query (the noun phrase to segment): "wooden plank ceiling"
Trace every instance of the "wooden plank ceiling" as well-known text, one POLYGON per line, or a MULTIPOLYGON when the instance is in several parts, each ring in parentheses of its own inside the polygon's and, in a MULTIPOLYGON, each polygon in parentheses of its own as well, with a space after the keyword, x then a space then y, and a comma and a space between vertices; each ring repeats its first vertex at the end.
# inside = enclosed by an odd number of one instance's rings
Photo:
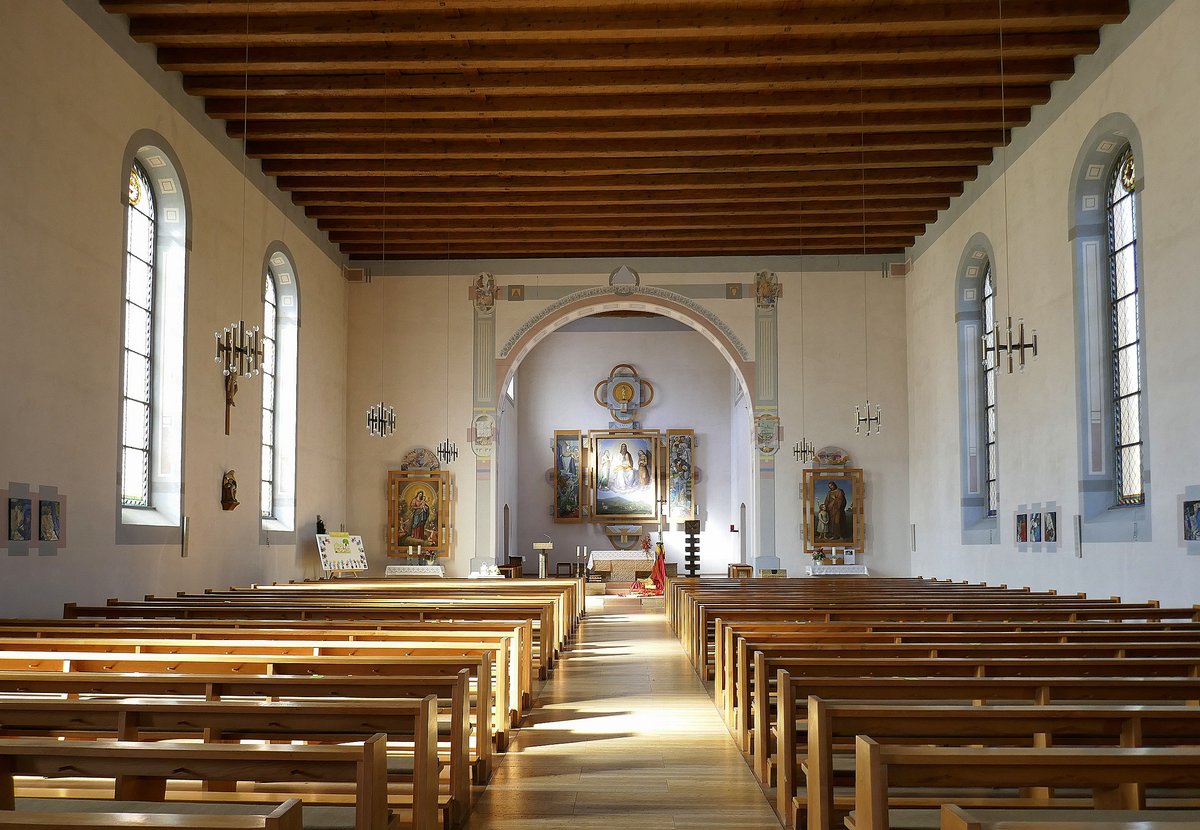
POLYGON ((1075 58, 1098 48, 1100 26, 1125 19, 1127 0, 383 0, 98 0, 109 12, 128 15, 131 37, 156 46, 160 66, 183 74, 183 83, 254 157, 349 257, 357 259, 474 257, 840 253, 896 253, 911 245, 1016 126, 1028 123, 1032 107, 1048 101, 1051 82, 1072 76, 1075 58))

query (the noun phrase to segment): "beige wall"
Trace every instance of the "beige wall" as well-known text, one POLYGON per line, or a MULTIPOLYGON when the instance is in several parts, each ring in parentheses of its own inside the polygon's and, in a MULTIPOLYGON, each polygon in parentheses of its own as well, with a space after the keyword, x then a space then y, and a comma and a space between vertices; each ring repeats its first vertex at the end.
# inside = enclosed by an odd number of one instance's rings
POLYGON ((1200 3, 1175 2, 1093 82, 1011 167, 1007 179, 1008 245, 1005 241, 1005 184, 995 183, 916 260, 907 298, 911 437, 909 449, 912 520, 918 527, 918 549, 913 561, 914 573, 995 582, 1188 604, 1200 601, 1200 556, 1188 556, 1179 538, 1179 501, 1186 487, 1199 483, 1200 436, 1194 428, 1199 350, 1193 319, 1200 295, 1195 269, 1199 250, 1195 228, 1200 202, 1200 147, 1194 139, 1200 124, 1193 102, 1200 63, 1193 41, 1200 28, 1200 3), (1068 230, 1068 198, 1076 157, 1096 122, 1113 112, 1129 115, 1143 139, 1145 187, 1141 197, 1145 354, 1149 399, 1152 541, 1084 544, 1082 558, 1076 558, 1072 516, 1079 512, 1073 266, 1068 230), (1001 544, 962 546, 959 521, 958 366, 955 350, 954 287, 959 260, 970 237, 979 231, 989 236, 998 259, 998 312, 1003 316, 1011 298, 1012 313, 1039 330, 1042 357, 1022 374, 1000 374, 998 392, 1000 519, 1001 544), (1062 545, 1057 553, 1018 553, 1013 546, 1013 519, 1017 504, 1058 501, 1062 545))
POLYGON ((261 580, 294 578, 311 571, 311 543, 259 546, 258 496, 260 382, 244 382, 237 400, 232 436, 223 435, 223 381, 212 360, 212 332, 240 315, 239 285, 245 273, 245 318, 261 322, 261 269, 266 246, 281 240, 293 254, 301 298, 297 508, 299 539, 310 539, 317 511, 336 524, 345 514, 345 437, 346 289, 337 265, 253 186, 247 189, 244 259, 242 253, 242 180, 240 167, 220 153, 64 4, 29 0, 0 0, 0 178, 6 185, 0 207, 0 333, 4 403, 0 410, 0 481, 55 486, 65 495, 69 546, 52 557, 1 555, 0 615, 60 613, 63 601, 90 602, 261 580), (190 188, 192 244, 188 280, 184 513, 191 518, 189 557, 181 558, 179 545, 117 545, 115 504, 123 241, 122 156, 133 133, 145 128, 163 136, 178 159, 190 188), (220 511, 220 474, 229 467, 238 471, 242 504, 235 512, 220 511))

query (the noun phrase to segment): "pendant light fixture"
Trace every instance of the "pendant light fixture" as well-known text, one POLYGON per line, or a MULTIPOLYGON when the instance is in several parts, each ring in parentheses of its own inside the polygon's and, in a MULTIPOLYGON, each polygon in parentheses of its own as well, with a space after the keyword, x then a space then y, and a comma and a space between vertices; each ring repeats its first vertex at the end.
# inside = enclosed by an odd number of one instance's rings
MULTIPOLYGON (((855 406, 855 434, 864 434, 868 438, 881 431, 881 405, 871 403, 869 392, 869 329, 868 310, 867 269, 863 268, 863 301, 864 387, 865 395, 864 404, 855 406)), ((863 67, 860 61, 860 143, 861 177, 862 254, 865 260, 867 255, 866 204, 865 126, 865 111, 863 107, 863 67)))
MULTIPOLYGON (((366 424, 368 432, 375 437, 387 438, 392 436, 396 429, 396 416, 395 409, 383 401, 385 385, 386 319, 386 286, 381 284, 380 288, 382 295, 380 302, 380 347, 379 351, 381 399, 366 410, 366 424)), ((382 223, 382 267, 386 267, 388 227, 388 202, 390 194, 388 188, 388 145, 389 115, 388 80, 384 72, 384 129, 383 144, 384 166, 384 193, 382 223)))
POLYGON ((447 235, 447 250, 445 279, 446 293, 446 317, 445 326, 446 330, 445 371, 444 375, 446 387, 446 436, 436 449, 436 455, 445 467, 457 459, 459 452, 456 445, 449 436, 450 386, 449 358, 450 344, 450 239, 447 235))
MULTIPOLYGON (((260 374, 263 361, 263 341, 258 324, 248 328, 244 320, 244 304, 247 192, 248 128, 248 90, 249 62, 250 6, 248 1, 246 7, 245 26, 243 136, 241 246, 241 258, 238 264, 240 286, 239 297, 240 319, 215 332, 215 362, 222 367, 223 375, 228 378, 240 376, 249 378, 260 374)), ((237 385, 232 381, 227 381, 227 386, 232 383, 234 392, 237 385)), ((231 394, 227 392, 227 400, 231 400, 231 394)))
POLYGON ((1023 318, 1018 318, 1015 338, 1011 308, 1011 265, 1009 241, 1009 213, 1007 179, 1008 174, 1007 149, 1009 136, 1007 118, 1003 15, 1003 0, 997 0, 998 4, 1001 105, 1001 151, 1005 238, 1004 246, 1005 256, 1005 285, 1006 323, 1003 340, 999 323, 995 324, 994 330, 982 336, 983 359, 986 365, 993 354, 998 361, 1002 355, 1006 358, 1008 374, 1012 374, 1015 366, 1021 373, 1025 370, 1028 352, 1035 360, 1038 356, 1038 337, 1036 329, 1031 331, 1031 340, 1026 340, 1025 322, 1023 318))
POLYGON ((801 240, 799 273, 800 337, 801 348, 800 353, 801 429, 801 437, 799 441, 794 443, 793 450, 794 461, 798 463, 811 463, 815 458, 815 446, 807 439, 803 429, 806 422, 805 389, 805 373, 804 366, 807 352, 804 341, 804 316, 805 310, 804 299, 803 236, 803 202, 799 207, 798 234, 801 240))

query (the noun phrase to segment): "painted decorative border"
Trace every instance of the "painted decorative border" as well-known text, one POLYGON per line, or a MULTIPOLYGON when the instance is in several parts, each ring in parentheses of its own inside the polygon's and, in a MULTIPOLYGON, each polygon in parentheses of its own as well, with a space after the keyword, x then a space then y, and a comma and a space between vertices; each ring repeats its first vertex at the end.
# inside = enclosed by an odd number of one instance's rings
POLYGON ((508 339, 500 351, 500 358, 507 357, 520 340, 532 329, 542 321, 565 307, 586 299, 616 296, 626 297, 633 296, 641 296, 666 300, 684 307, 701 316, 715 327, 733 346, 743 360, 750 361, 750 355, 745 346, 728 325, 709 310, 692 300, 677 293, 660 288, 647 286, 639 287, 628 293, 619 295, 613 288, 606 286, 586 289, 567 295, 538 312, 523 323, 508 339))

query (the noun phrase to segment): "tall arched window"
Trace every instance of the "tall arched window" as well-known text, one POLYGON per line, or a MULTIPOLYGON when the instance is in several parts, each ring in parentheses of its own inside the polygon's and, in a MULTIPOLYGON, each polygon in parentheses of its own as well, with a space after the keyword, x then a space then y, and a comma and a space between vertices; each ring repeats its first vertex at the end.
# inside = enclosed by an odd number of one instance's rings
POLYGON ((1113 113, 1100 120, 1086 139, 1077 158, 1070 196, 1069 239, 1072 245, 1075 285, 1080 514, 1083 542, 1151 541, 1152 535, 1149 508, 1152 487, 1149 467, 1148 392, 1142 295, 1146 288, 1141 248, 1142 216, 1140 201, 1145 191, 1145 159, 1138 129, 1125 114, 1113 113))
POLYGON ((984 234, 978 233, 970 239, 961 257, 955 289, 955 320, 958 344, 961 506, 962 544, 997 544, 1000 540, 997 517, 999 510, 999 479, 997 427, 997 355, 995 349, 995 284, 993 274, 994 255, 990 243, 984 234))
MULTIPOLYGON (((299 294, 294 265, 285 246, 277 241, 268 250, 264 261, 263 310, 264 364, 263 373, 261 427, 261 496, 260 511, 263 531, 293 533, 295 528, 295 506, 299 294)), ((271 540, 282 541, 277 534, 271 540)))
POLYGON ((122 506, 150 507, 152 370, 154 358, 154 315, 157 212, 153 186, 142 165, 135 161, 129 174, 126 245, 126 283, 124 299, 121 470, 120 496, 122 506))
POLYGON ((121 178, 125 197, 120 384, 117 542, 128 544, 177 542, 182 516, 186 275, 188 244, 188 209, 185 182, 178 165, 161 136, 142 130, 128 142, 121 178))
POLYGON ((1144 500, 1142 460, 1143 428, 1141 417, 1142 391, 1139 282, 1137 259, 1137 224, 1136 167, 1132 150, 1127 146, 1111 172, 1107 198, 1109 278, 1110 286, 1112 351, 1112 382, 1116 497, 1119 504, 1141 504, 1144 500))
POLYGON ((261 444, 261 517, 275 518, 275 442, 277 413, 275 400, 277 339, 277 303, 276 280, 269 266, 266 271, 264 291, 263 334, 263 382, 261 444))
POLYGON ((985 266, 982 288, 981 313, 984 329, 981 368, 983 380, 985 407, 984 432, 985 454, 986 502, 987 516, 996 517, 999 507, 998 498, 997 421, 997 376, 998 360, 996 338, 995 298, 992 266, 989 260, 985 266))

